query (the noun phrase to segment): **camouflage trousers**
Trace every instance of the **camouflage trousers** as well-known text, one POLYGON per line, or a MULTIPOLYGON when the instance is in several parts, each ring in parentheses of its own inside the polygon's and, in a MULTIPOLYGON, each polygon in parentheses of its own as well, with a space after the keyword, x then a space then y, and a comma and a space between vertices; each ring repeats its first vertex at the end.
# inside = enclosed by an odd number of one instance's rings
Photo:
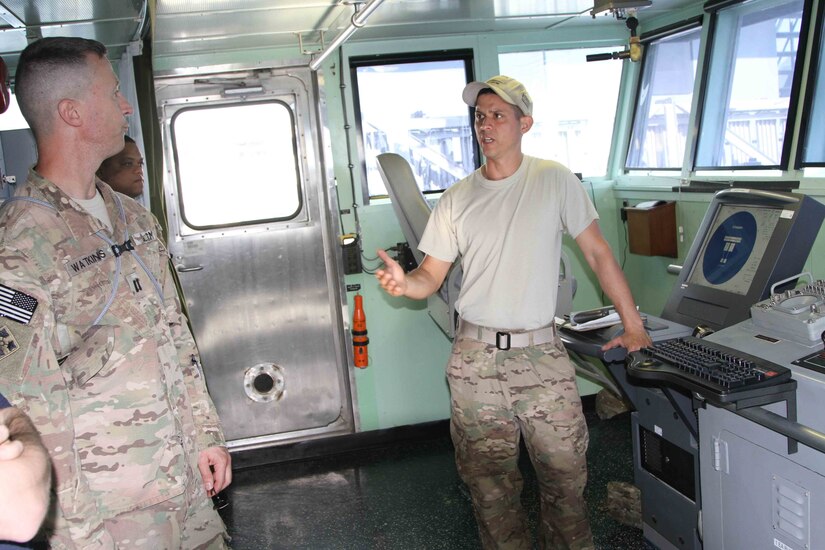
POLYGON ((519 446, 522 435, 538 479, 541 511, 538 546, 547 549, 594 549, 583 496, 586 480, 586 453, 589 437, 575 380, 575 371, 560 340, 538 346, 500 351, 493 345, 466 338, 456 338, 447 368, 447 376, 451 393, 451 431, 459 473, 469 489, 484 549, 532 549, 533 545, 521 503, 522 477, 518 467, 519 446))
POLYGON ((118 550, 219 550, 228 549, 227 541, 228 537, 223 521, 202 487, 200 474, 196 474, 183 494, 149 507, 119 515, 105 521, 105 528, 112 538, 118 550))

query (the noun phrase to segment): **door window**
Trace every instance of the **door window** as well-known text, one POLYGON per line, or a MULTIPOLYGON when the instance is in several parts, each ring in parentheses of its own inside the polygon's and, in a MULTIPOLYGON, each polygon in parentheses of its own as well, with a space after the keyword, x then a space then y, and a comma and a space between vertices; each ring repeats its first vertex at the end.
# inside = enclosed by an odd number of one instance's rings
POLYGON ((293 112, 282 100, 184 109, 176 113, 171 122, 172 142, 175 151, 180 193, 179 197, 182 222, 190 228, 201 229, 295 219, 302 209, 302 198, 293 112))

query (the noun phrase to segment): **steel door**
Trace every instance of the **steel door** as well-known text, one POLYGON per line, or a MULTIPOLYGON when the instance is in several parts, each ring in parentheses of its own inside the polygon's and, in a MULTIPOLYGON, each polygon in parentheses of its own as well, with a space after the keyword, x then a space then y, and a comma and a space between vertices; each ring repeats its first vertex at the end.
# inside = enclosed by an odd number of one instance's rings
POLYGON ((303 68, 286 70, 265 70, 157 79, 156 90, 163 131, 169 249, 181 283, 209 389, 221 417, 230 448, 243 449, 355 431, 343 314, 345 308, 338 242, 337 205, 325 147, 321 144, 324 125, 316 73, 303 68))

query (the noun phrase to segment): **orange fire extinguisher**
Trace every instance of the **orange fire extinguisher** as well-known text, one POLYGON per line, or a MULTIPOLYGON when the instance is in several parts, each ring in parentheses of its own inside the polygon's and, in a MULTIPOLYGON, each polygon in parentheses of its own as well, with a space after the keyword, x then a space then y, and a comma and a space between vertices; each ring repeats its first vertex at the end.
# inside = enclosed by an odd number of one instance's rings
POLYGON ((369 340, 367 334, 366 318, 363 306, 362 295, 356 294, 354 298, 354 307, 352 327, 352 335, 354 358, 354 365, 359 368, 366 368, 368 365, 368 348, 369 340))

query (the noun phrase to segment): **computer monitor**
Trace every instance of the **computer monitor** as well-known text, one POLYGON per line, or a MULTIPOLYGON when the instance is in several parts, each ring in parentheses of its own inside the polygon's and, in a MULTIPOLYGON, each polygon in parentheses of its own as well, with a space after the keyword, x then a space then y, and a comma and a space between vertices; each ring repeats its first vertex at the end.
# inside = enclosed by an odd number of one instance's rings
POLYGON ((727 189, 716 194, 707 211, 662 314, 664 319, 694 327, 701 325, 717 330, 748 319, 751 305, 768 297, 773 284, 798 274, 802 271, 825 215, 825 206, 807 195, 747 189, 727 189))

